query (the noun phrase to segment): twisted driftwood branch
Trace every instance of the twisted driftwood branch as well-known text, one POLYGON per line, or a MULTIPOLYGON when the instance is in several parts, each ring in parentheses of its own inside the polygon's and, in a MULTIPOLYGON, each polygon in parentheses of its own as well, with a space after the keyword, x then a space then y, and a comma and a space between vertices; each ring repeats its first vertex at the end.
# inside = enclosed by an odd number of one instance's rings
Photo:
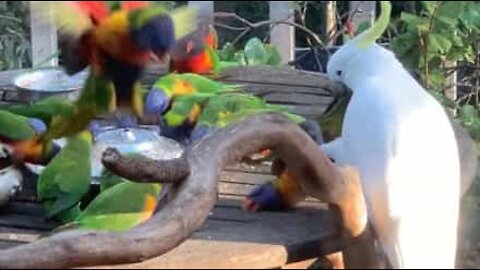
POLYGON ((130 158, 122 156, 116 149, 109 148, 104 151, 102 159, 103 165, 110 171, 119 176, 129 179, 132 181, 143 183, 177 183, 185 179, 189 175, 190 171, 189 165, 187 161, 184 157, 170 160, 162 160, 158 161, 142 157, 130 158))
POLYGON ((118 233, 93 231, 75 230, 60 233, 48 238, 0 252, 0 268, 60 268, 133 263, 138 262, 161 255, 178 246, 203 224, 214 205, 217 197, 217 182, 222 168, 260 149, 271 148, 286 163, 288 168, 301 183, 305 190, 314 191, 312 195, 337 207, 347 236, 352 237, 360 236, 366 228, 366 210, 359 178, 351 168, 336 168, 302 129, 279 114, 266 114, 255 116, 216 132, 206 137, 186 151, 185 156, 190 168, 190 174, 180 186, 176 195, 167 205, 146 222, 130 230, 118 233))

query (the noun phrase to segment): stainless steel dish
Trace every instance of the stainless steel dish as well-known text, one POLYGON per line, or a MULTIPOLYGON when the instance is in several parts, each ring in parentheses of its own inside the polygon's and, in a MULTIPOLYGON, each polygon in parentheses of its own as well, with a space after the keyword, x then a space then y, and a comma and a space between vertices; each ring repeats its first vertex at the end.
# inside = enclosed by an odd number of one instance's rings
POLYGON ((158 135, 158 131, 150 127, 140 127, 138 128, 108 128, 100 132, 96 135, 94 145, 92 151, 92 177, 100 177, 103 169, 103 166, 101 160, 103 152, 109 147, 115 147, 121 154, 139 154, 152 159, 161 160, 165 160, 177 158, 181 156, 184 149, 179 143, 172 139, 158 135))
POLYGON ((18 90, 19 101, 31 103, 51 96, 64 96, 71 100, 75 100, 78 96, 86 80, 88 75, 88 71, 83 71, 72 76, 67 75, 61 68, 46 68, 25 72, 14 78, 13 83, 18 90))

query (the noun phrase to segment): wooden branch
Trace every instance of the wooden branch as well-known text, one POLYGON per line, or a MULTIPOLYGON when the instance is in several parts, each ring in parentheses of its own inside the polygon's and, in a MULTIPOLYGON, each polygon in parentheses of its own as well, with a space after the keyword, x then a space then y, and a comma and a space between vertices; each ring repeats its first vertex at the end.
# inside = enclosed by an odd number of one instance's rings
POLYGON ((169 160, 162 160, 158 161, 140 157, 134 158, 123 157, 115 148, 108 148, 103 152, 102 163, 107 169, 115 174, 128 179, 132 181, 146 183, 177 183, 185 179, 189 175, 190 171, 188 163, 184 158, 181 158, 169 160))
POLYGON ((140 262, 161 255, 178 246, 203 224, 214 205, 217 197, 217 187, 219 175, 223 168, 261 149, 270 148, 282 159, 295 178, 300 180, 300 185, 313 196, 338 208, 344 233, 347 238, 360 236, 367 226, 366 208, 358 175, 352 168, 336 168, 326 155, 321 152, 317 144, 297 125, 292 123, 280 114, 272 113, 254 116, 209 135, 185 151, 190 173, 186 180, 179 185, 177 195, 150 219, 144 223, 127 231, 118 233, 77 230, 62 232, 35 242, 10 249, 0 251, 0 268, 59 268, 93 266, 140 262))

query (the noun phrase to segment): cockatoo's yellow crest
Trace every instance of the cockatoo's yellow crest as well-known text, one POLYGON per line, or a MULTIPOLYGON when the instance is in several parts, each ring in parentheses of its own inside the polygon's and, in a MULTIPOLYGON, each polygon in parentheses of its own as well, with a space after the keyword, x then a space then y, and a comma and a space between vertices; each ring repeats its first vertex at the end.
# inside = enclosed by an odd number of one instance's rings
POLYGON ((381 13, 378 19, 371 28, 367 30, 356 38, 355 45, 360 48, 365 48, 376 42, 375 41, 381 36, 388 26, 390 21, 391 9, 391 3, 388 1, 381 1, 381 13))

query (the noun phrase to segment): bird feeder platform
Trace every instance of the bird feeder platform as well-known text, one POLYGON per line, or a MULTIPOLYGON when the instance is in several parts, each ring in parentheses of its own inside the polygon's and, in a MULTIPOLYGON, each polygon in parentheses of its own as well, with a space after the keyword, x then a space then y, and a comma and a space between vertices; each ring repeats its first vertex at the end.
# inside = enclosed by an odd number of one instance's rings
MULTIPOLYGON (((187 239, 175 248, 160 256, 131 264, 98 266, 93 268, 113 268, 306 268, 311 266, 316 259, 340 251, 341 247, 334 219, 326 204, 310 198, 301 203, 293 209, 283 212, 271 212, 247 213, 241 209, 241 202, 253 188, 274 178, 270 171, 270 164, 265 162, 252 165, 243 162, 229 166, 221 172, 218 187, 218 198, 214 207, 210 212, 206 222, 187 239)), ((268 68, 237 68, 224 72, 218 79, 222 81, 247 85, 246 91, 263 97, 269 102, 286 106, 291 111, 310 118, 315 118, 321 115, 333 98, 324 89, 331 87, 321 74, 289 70, 272 70, 268 68)), ((0 251, 34 242, 41 238, 51 236, 53 228, 57 225, 45 219, 43 210, 35 195, 36 177, 32 175, 28 179, 23 191, 6 205, 0 208, 0 251)), ((0 97, 3 103, 23 103, 28 101, 19 99, 18 93, 11 84, 12 78, 21 71, 0 72, 0 97)), ((158 74, 148 73, 146 81, 153 82, 158 74)))

